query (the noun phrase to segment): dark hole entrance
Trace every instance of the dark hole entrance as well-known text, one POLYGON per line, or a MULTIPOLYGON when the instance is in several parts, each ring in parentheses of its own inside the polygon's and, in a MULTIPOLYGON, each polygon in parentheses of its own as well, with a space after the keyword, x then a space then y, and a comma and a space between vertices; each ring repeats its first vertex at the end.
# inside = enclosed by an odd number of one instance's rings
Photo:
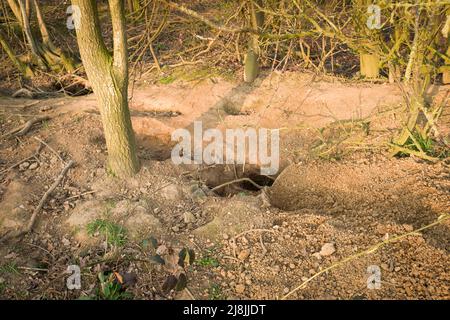
POLYGON ((251 183, 250 181, 244 181, 239 184, 239 187, 244 190, 255 192, 259 191, 260 189, 259 187, 255 185, 256 184, 260 186, 261 187, 263 187, 268 186, 268 187, 272 186, 274 182, 274 178, 272 178, 268 176, 262 175, 252 174, 248 176, 249 179, 255 183, 255 184, 251 183))

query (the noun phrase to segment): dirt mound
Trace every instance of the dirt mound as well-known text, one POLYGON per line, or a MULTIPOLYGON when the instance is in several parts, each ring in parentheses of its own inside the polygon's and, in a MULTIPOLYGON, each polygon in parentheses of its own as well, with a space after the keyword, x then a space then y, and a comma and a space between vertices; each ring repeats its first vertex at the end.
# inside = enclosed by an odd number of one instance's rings
MULTIPOLYGON (((448 197, 448 176, 442 164, 432 165, 416 162, 411 159, 387 159, 383 162, 369 163, 336 163, 328 162, 292 165, 282 172, 268 192, 271 204, 284 210, 291 210, 312 209, 324 214, 343 219, 347 225, 365 222, 368 231, 371 224, 379 223, 384 224, 406 224, 416 227, 432 222, 440 215, 447 212, 450 205, 450 201, 448 197)), ((443 236, 446 243, 450 243, 447 226, 437 227, 435 231, 443 236)), ((435 243, 439 247, 446 248, 441 239, 435 243)))

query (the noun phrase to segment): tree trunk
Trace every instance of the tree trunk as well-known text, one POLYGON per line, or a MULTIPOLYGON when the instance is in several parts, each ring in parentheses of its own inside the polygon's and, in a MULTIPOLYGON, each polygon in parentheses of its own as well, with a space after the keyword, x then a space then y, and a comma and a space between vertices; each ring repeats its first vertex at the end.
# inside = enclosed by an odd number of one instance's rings
POLYGON ((139 0, 127 0, 128 5, 128 9, 130 13, 133 13, 140 9, 140 4, 139 0))
MULTIPOLYGON (((446 57, 450 57, 450 8, 448 9, 447 10, 447 17, 446 26, 445 26, 443 31, 443 35, 447 40, 447 46, 446 57)), ((443 72, 443 84, 450 84, 450 58, 446 59, 445 62, 445 68, 443 72)))
POLYGON ((31 53, 31 60, 41 68, 44 69, 50 69, 58 71, 64 69, 72 73, 76 68, 77 61, 61 49, 55 46, 51 40, 42 14, 37 0, 7 0, 8 4, 17 20, 24 34, 31 53), (35 9, 39 30, 43 41, 39 40, 31 26, 30 20, 33 6, 35 9))
POLYGON ((114 175, 121 177, 131 176, 139 170, 139 162, 136 155, 135 141, 128 104, 128 56, 125 29, 124 0, 109 0, 113 29, 114 49, 113 56, 108 52, 101 34, 96 0, 72 0, 73 5, 79 6, 81 13, 81 20, 76 32, 82 60, 87 74, 99 103, 108 153, 108 170, 114 175))
MULTIPOLYGON (((443 72, 443 84, 450 84, 450 59, 447 59, 446 63, 445 64, 445 68, 446 68, 443 72)), ((446 55, 450 57, 450 45, 449 45, 447 50, 446 55)))
POLYGON ((360 70, 361 76, 365 77, 366 78, 373 79, 378 78, 379 74, 380 64, 380 60, 379 56, 375 54, 371 54, 361 53, 360 56, 360 70))
POLYGON ((11 60, 17 68, 25 77, 30 78, 34 76, 34 74, 32 70, 29 65, 20 60, 15 54, 9 45, 1 29, 0 32, 0 44, 11 60))
MULTIPOLYGON (((251 35, 249 40, 248 49, 247 53, 245 57, 244 68, 244 81, 248 83, 252 83, 257 77, 259 73, 259 53, 260 49, 259 44, 259 37, 256 35, 251 35)), ((248 5, 250 13, 250 24, 253 29, 257 30, 261 30, 263 26, 264 22, 264 17, 263 13, 257 10, 254 5, 253 0, 249 0, 249 4, 248 5)), ((258 0, 258 5, 262 7, 262 1, 258 0)))

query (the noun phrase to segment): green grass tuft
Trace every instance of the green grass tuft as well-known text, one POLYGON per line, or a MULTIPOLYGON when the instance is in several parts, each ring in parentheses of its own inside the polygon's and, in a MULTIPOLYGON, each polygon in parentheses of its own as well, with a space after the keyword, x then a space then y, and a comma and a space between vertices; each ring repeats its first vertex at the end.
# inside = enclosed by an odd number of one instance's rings
POLYGON ((88 224, 87 227, 88 234, 91 236, 98 232, 105 237, 108 244, 118 246, 123 246, 126 241, 126 232, 125 228, 108 220, 104 219, 96 219, 96 220, 88 224))

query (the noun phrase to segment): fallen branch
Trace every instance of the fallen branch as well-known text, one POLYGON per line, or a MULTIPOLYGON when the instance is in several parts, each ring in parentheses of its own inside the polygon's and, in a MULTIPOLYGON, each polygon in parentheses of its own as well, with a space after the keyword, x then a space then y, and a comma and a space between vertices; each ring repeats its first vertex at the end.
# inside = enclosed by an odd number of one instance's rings
POLYGON ((26 134, 31 128, 34 124, 42 122, 50 119, 50 117, 48 116, 40 116, 33 118, 28 121, 23 125, 12 130, 0 137, 3 139, 12 135, 17 136, 22 136, 26 134))
POLYGON ((45 142, 41 139, 37 137, 33 137, 34 139, 38 141, 42 144, 44 145, 57 156, 62 163, 66 163, 65 162, 62 158, 58 152, 57 152, 45 142))
POLYGON ((322 274, 327 272, 340 266, 347 262, 354 260, 362 256, 370 254, 375 252, 379 249, 388 244, 418 233, 419 232, 425 230, 434 226, 442 223, 450 218, 450 214, 443 214, 434 222, 428 225, 424 226, 420 228, 393 238, 384 240, 384 241, 376 244, 369 248, 365 250, 350 256, 326 268, 315 274, 306 280, 304 282, 282 297, 281 300, 286 300, 290 296, 299 290, 305 288, 308 283, 322 274))
POLYGON ((69 200, 81 197, 87 195, 92 194, 98 192, 95 190, 91 190, 93 191, 88 191, 77 195, 71 196, 65 199, 66 201, 69 200))
POLYGON ((33 228, 38 214, 41 210, 46 202, 48 198, 51 194, 61 182, 66 175, 69 169, 75 165, 75 163, 72 159, 64 168, 60 174, 52 185, 45 193, 41 199, 38 205, 34 210, 27 227, 20 231, 14 232, 7 234, 2 238, 0 242, 2 242, 13 238, 18 237, 31 232, 33 228))
POLYGON ((30 99, 32 99, 34 96, 33 92, 25 88, 21 88, 12 94, 12 97, 15 98, 19 97, 20 96, 25 96, 30 99))

